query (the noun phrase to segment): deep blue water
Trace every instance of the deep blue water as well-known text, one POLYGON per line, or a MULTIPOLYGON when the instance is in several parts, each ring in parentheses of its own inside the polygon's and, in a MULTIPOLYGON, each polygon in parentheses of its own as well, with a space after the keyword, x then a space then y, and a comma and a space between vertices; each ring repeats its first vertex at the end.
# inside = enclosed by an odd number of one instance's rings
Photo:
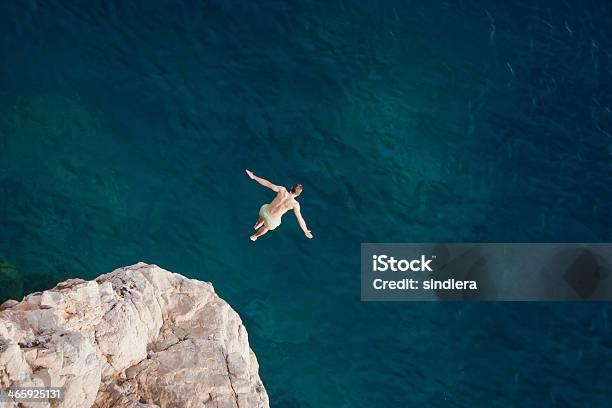
POLYGON ((3 299, 51 286, 68 277, 89 278, 141 260, 214 283, 217 290, 244 318, 273 407, 612 407, 612 308, 609 304, 505 303, 468 304, 368 303, 359 302, 359 246, 361 242, 489 241, 500 242, 612 242, 612 3, 605 1, 384 1, 240 1, 54 2, 32 0, 0 3, 0 289, 3 299), (302 211, 316 239, 306 240, 289 213, 280 228, 254 244, 247 240, 259 208, 272 195, 245 177, 245 167, 279 184, 303 183, 302 211))

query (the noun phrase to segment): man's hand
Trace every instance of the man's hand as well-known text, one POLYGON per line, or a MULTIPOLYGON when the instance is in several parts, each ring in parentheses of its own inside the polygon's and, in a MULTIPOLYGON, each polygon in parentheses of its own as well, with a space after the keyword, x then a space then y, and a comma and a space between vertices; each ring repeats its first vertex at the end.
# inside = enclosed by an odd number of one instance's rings
POLYGON ((313 235, 310 230, 308 230, 305 232, 305 236, 310 239, 314 238, 313 237, 313 235))
POLYGON ((246 172, 249 177, 249 178, 254 179, 255 177, 255 176, 252 171, 251 171, 247 169, 246 172))

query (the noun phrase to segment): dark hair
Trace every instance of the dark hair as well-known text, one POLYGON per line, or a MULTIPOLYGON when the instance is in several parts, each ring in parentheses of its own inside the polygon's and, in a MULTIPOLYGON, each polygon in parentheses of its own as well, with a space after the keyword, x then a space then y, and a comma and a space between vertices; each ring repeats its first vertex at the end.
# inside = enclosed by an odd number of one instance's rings
POLYGON ((302 185, 298 183, 299 184, 295 184, 291 189, 291 193, 295 193, 296 192, 298 188, 302 190, 303 190, 303 186, 302 185))

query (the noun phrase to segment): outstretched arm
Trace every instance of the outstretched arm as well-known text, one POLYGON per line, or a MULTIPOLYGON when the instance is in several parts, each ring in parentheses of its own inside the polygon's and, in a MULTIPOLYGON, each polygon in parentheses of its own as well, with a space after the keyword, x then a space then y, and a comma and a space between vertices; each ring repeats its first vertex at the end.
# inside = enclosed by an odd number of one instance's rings
POLYGON ((294 206, 294 212, 299 224, 305 235, 307 237, 312 240, 313 236, 310 230, 308 230, 306 223, 302 216, 300 211, 300 207, 299 203, 294 206))
POLYGON ((266 187, 271 189, 276 192, 280 191, 281 187, 274 184, 265 179, 259 177, 254 175, 250 170, 246 170, 247 175, 252 179, 256 181, 260 184, 266 187))

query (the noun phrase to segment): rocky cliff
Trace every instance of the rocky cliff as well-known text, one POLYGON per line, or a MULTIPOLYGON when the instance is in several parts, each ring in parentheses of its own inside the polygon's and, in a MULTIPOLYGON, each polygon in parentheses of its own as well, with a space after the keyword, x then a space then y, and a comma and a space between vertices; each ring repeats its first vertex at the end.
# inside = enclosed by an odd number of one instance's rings
POLYGON ((68 280, 47 291, 31 294, 19 302, 7 301, 0 308, 0 388, 17 387, 65 387, 64 401, 57 403, 27 403, 20 406, 80 408, 175 407, 256 408, 269 406, 267 394, 258 374, 258 361, 249 346, 247 333, 237 313, 215 293, 211 284, 191 279, 164 270, 154 265, 141 263, 101 276, 94 281, 68 280))

